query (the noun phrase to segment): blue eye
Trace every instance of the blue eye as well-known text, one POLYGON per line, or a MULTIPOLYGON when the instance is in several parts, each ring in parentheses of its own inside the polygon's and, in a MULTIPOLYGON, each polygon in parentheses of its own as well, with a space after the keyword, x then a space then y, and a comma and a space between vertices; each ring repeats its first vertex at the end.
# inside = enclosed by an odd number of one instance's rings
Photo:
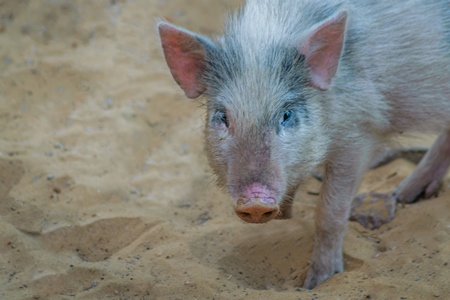
POLYGON ((229 125, 229 123, 226 112, 221 111, 219 111, 215 114, 214 119, 217 123, 220 123, 225 124, 225 125, 228 129, 229 125))
POLYGON ((282 119, 281 124, 283 126, 287 126, 289 122, 293 119, 294 113, 292 110, 289 110, 285 112, 282 119))

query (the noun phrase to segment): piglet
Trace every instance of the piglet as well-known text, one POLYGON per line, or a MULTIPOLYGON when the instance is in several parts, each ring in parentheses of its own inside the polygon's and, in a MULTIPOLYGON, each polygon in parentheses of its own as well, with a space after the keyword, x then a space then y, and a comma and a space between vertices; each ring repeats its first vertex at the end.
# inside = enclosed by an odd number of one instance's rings
POLYGON ((336 273, 343 272, 343 241, 352 203, 363 174, 380 148, 392 137, 400 133, 441 131, 439 137, 413 173, 390 195, 371 195, 378 198, 411 202, 423 193, 428 196, 435 193, 450 164, 450 15, 449 1, 335 0, 248 0, 240 10, 229 17, 222 36, 211 39, 164 22, 157 24, 166 61, 173 77, 189 99, 205 95, 207 107, 205 134, 206 153, 219 185, 227 189, 234 201, 234 209, 238 217, 249 223, 264 223, 274 219, 287 219, 292 217, 292 202, 300 185, 318 168, 323 169, 323 184, 316 209, 315 242, 308 272, 303 286, 311 289, 336 273))

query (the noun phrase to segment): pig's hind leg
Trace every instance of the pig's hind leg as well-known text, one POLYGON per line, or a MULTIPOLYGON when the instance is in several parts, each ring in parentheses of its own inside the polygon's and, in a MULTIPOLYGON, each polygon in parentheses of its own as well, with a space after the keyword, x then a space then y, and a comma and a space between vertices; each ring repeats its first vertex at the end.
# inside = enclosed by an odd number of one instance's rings
MULTIPOLYGON (((441 133, 433 145, 423 157, 414 171, 390 194, 385 194, 373 193, 358 195, 354 200, 350 219, 357 221, 367 228, 375 229, 392 220, 394 216, 396 204, 399 202, 404 203, 412 203, 420 197, 429 198, 436 194, 439 190, 440 184, 450 165, 450 130, 446 130, 441 133)), ((420 155, 421 150, 416 153, 420 155)))
POLYGON ((411 174, 394 190, 393 194, 399 202, 410 203, 415 201, 418 197, 422 195, 426 198, 430 198, 438 192, 440 184, 446 173, 450 165, 450 129, 442 132, 429 150, 420 162, 412 174, 411 174))
POLYGON ((410 161, 415 164, 418 164, 427 152, 429 148, 427 147, 401 147, 399 148, 388 149, 382 152, 375 156, 371 163, 369 167, 371 169, 375 169, 388 164, 393 161, 400 158, 410 161))

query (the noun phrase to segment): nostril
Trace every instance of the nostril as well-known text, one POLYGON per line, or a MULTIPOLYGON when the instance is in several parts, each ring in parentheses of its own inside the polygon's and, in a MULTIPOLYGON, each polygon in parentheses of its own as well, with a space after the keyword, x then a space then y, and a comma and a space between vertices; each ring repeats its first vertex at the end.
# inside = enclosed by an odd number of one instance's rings
POLYGON ((270 205, 258 203, 252 203, 250 204, 238 205, 235 209, 236 214, 243 220, 250 223, 265 223, 271 220, 276 216, 279 211, 279 207, 276 205, 270 205))
POLYGON ((260 218, 260 221, 263 223, 267 222, 276 217, 276 216, 279 211, 280 210, 274 209, 269 211, 268 211, 262 214, 260 218))
POLYGON ((251 214, 247 212, 242 212, 240 213, 242 217, 250 218, 251 216, 251 214))
POLYGON ((263 217, 270 217, 273 213, 275 211, 270 211, 265 213, 264 212, 263 217))

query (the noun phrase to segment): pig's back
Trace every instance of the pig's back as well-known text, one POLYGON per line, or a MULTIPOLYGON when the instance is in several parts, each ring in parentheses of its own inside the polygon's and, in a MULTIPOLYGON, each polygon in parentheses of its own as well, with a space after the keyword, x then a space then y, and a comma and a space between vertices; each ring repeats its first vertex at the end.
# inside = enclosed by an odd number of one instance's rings
POLYGON ((350 69, 364 74, 381 94, 388 105, 388 113, 392 130, 401 132, 413 130, 432 131, 450 127, 450 1, 439 0, 425 1, 410 0, 404 1, 360 1, 354 0, 354 6, 355 19, 350 28, 364 28, 360 38, 353 47, 358 49, 355 53, 351 53, 343 60, 350 65, 350 69))
MULTIPOLYGON (((450 126, 450 0, 406 0, 402 1, 382 0, 289 0, 282 1, 266 0, 248 0, 245 7, 237 14, 231 17, 225 31, 224 50, 233 53, 234 64, 245 69, 255 69, 255 82, 263 72, 260 61, 269 61, 277 57, 273 49, 291 47, 295 47, 305 38, 312 28, 343 9, 348 10, 347 35, 342 59, 333 82, 334 86, 330 91, 324 94, 324 107, 334 116, 329 121, 337 125, 341 123, 340 118, 353 118, 356 123, 363 122, 381 132, 430 131, 450 126), (331 97, 335 99, 331 101, 325 99, 331 97)), ((252 73, 247 73, 246 80, 251 82, 252 73)))

